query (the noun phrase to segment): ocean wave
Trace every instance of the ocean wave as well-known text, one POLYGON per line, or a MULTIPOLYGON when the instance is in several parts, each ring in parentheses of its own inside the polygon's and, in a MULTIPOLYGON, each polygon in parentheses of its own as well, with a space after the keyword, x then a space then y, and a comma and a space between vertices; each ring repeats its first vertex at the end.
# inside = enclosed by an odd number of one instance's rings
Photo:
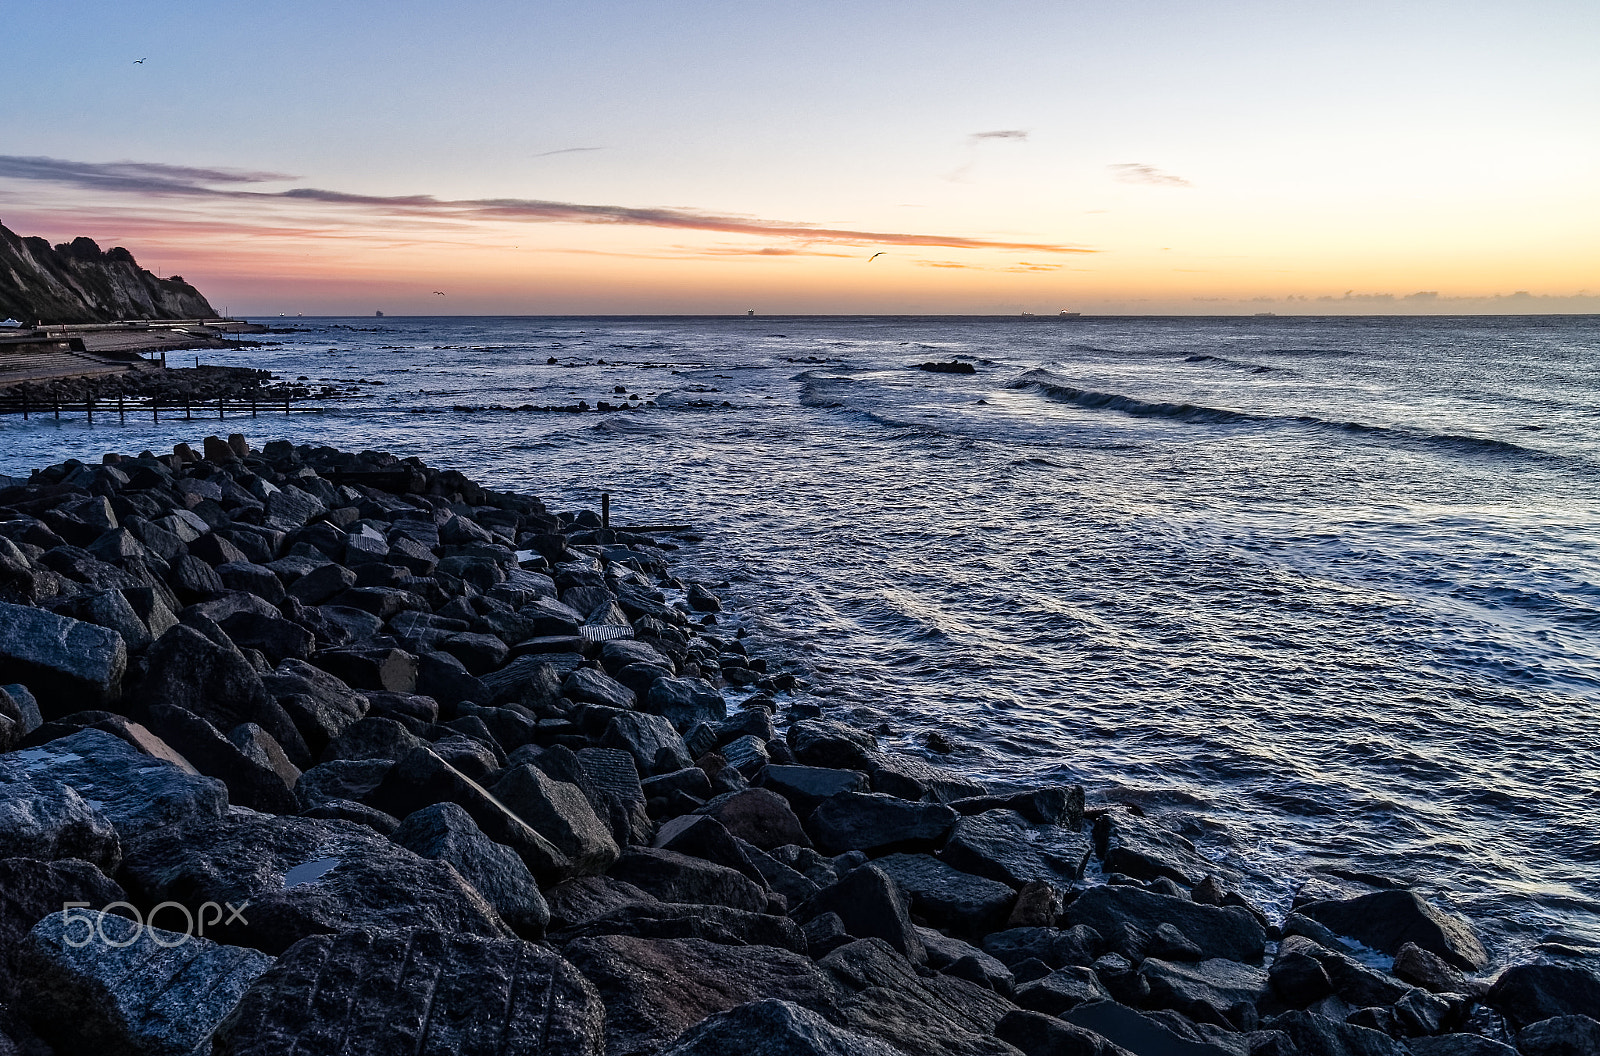
POLYGON ((1416 444, 1474 454, 1496 454, 1542 459, 1560 459, 1551 453, 1495 438, 1431 432, 1355 422, 1341 422, 1310 415, 1285 416, 1260 414, 1196 404, 1146 400, 1126 395, 1079 388, 1068 384, 1047 370, 1028 371, 1007 385, 1012 390, 1034 390, 1050 400, 1093 410, 1109 410, 1135 417, 1164 419, 1194 424, 1217 425, 1289 425, 1338 431, 1402 443, 1416 444))
POLYGON ((1196 354, 1185 357, 1185 363, 1210 363, 1225 367, 1237 369, 1257 374, 1283 372, 1285 368, 1281 368, 1218 356, 1206 354, 1196 354))

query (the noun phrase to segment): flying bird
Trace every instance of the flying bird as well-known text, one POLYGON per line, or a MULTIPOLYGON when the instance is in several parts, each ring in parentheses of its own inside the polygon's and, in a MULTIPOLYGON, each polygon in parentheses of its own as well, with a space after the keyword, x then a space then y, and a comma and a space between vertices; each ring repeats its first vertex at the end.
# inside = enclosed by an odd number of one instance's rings
POLYGON ((138 60, 134 60, 134 64, 144 64, 146 60, 144 57, 138 60))
POLYGON ((869 263, 876 259, 878 256, 882 256, 887 251, 880 251, 873 254, 869 259, 869 263))
POLYGON ((445 296, 445 292, 436 290, 432 293, 439 296, 445 296))

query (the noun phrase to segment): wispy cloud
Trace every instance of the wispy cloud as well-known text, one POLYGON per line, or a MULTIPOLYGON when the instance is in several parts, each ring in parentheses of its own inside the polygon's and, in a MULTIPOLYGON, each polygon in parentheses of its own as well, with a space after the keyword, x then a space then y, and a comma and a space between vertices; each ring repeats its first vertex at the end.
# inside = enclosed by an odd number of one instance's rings
POLYGON ((589 146, 587 147, 576 147, 564 148, 536 153, 530 156, 535 158, 552 156, 571 153, 601 151, 607 148, 595 146, 589 146))
POLYGON ((1031 133, 1027 130, 1011 129, 976 132, 969 135, 969 142, 976 143, 997 140, 1026 141, 1031 133))
POLYGON ((1018 242, 940 234, 875 231, 699 212, 694 210, 590 204, 516 198, 442 199, 429 195, 372 195, 306 187, 277 190, 246 189, 248 185, 288 180, 281 174, 136 163, 95 164, 38 157, 0 156, 0 179, 22 180, 157 199, 176 199, 234 203, 315 203, 394 217, 460 221, 494 221, 636 226, 705 231, 797 241, 865 245, 889 245, 1053 253, 1095 252, 1085 247, 1051 243, 1018 242))
POLYGON ((1153 166, 1142 163, 1119 163, 1109 166, 1118 182, 1145 184, 1172 187, 1188 187, 1193 186, 1190 181, 1182 177, 1165 172, 1153 166))

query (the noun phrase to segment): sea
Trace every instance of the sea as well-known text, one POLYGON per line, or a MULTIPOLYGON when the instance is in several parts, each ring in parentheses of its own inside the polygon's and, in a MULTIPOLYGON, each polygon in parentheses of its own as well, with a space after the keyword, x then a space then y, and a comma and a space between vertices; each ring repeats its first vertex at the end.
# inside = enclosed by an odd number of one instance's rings
POLYGON ((201 363, 251 366, 347 393, 313 413, 186 421, 0 419, 0 474, 240 431, 257 445, 272 439, 410 454, 566 510, 597 509, 605 493, 616 525, 675 525, 679 573, 712 584, 728 606, 721 627, 804 680, 798 699, 878 732, 883 742, 1001 787, 1048 782, 1083 783, 1092 804, 1131 803, 1181 831, 1276 915, 1295 897, 1350 877, 1415 886, 1475 921, 1498 963, 1566 953, 1600 959, 1600 317, 1347 318, 755 317, 717 318, 275 318, 265 347, 200 351, 201 363), (578 404, 628 408, 574 414, 533 409, 578 404), (922 371, 923 362, 969 364, 972 374, 922 371))

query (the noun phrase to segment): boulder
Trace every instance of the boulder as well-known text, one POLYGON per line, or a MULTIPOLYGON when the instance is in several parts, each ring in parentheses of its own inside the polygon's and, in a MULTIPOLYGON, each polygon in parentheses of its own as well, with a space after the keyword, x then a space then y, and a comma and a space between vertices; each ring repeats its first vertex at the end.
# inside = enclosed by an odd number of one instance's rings
POLYGON ((579 938, 603 935, 624 935, 641 938, 693 938, 734 946, 769 946, 803 954, 807 952, 806 940, 800 928, 789 918, 713 905, 666 903, 647 898, 643 901, 620 906, 553 936, 554 940, 563 945, 579 938))
POLYGON ((826 852, 836 854, 851 850, 860 850, 870 855, 896 850, 917 851, 929 849, 950 831, 959 816, 950 807, 936 803, 915 803, 880 793, 840 793, 825 800, 808 819, 808 826, 818 845, 826 852))
POLYGON ((782 794, 800 815, 809 815, 827 798, 845 792, 866 792, 870 790, 870 778, 863 771, 806 766, 773 764, 766 767, 757 778, 757 784, 782 794))
MULTIPOLYGON (((283 756, 280 766, 264 754, 252 758, 206 720, 174 705, 154 704, 148 710, 148 719, 152 730, 203 774, 221 780, 227 788, 229 802, 267 813, 298 813, 301 804, 293 790, 300 772, 283 756)), ((271 739, 258 727, 253 727, 261 738, 271 739)))
POLYGON ((304 806, 310 808, 335 800, 364 801, 380 786, 394 765, 386 760, 340 760, 322 763, 303 772, 296 786, 297 795, 304 806))
POLYGON ((397 762, 416 748, 425 746, 425 742, 397 720, 370 715, 345 728, 339 736, 331 741, 322 754, 323 761, 344 759, 357 760, 377 759, 397 762))
POLYGON ((910 919, 908 902, 904 893, 887 873, 871 864, 851 871, 835 883, 822 889, 814 899, 794 912, 801 919, 809 919, 828 913, 837 914, 849 934, 858 938, 879 938, 910 961, 920 963, 926 960, 926 951, 910 919))
POLYGON ((1070 887, 1080 880, 1089 854, 1089 844, 1078 834, 1051 830, 1052 844, 1044 846, 1030 838, 1029 824, 1019 813, 1001 810, 959 818, 939 854, 940 859, 956 869, 1004 883, 1018 890, 1031 883, 1045 883, 1060 887, 1070 887))
POLYGON ((871 772, 878 743, 872 735, 835 721, 818 719, 809 719, 794 724, 788 732, 787 741, 796 759, 807 766, 871 772))
POLYGON ((1064 919, 1069 925, 1086 925, 1104 937, 1112 935, 1121 927, 1131 926, 1152 934, 1162 922, 1172 924, 1208 956, 1255 964, 1261 963, 1267 938, 1262 926, 1252 914, 1239 907, 1215 907, 1199 905, 1184 899, 1127 886, 1101 886, 1085 891, 1067 907, 1064 919))
POLYGON ((654 827, 648 816, 638 769, 632 756, 624 750, 603 748, 586 748, 572 754, 577 767, 573 777, 601 818, 607 822, 619 846, 649 843, 654 827))
POLYGON ((215 1033, 215 1051, 233 1056, 276 1056, 292 1047, 311 1051, 381 1053, 415 1052, 453 1056, 516 1056, 523 1053, 569 1056, 604 1056, 606 1014, 593 988, 561 955, 533 943, 421 929, 394 931, 362 929, 305 939, 284 953, 274 968, 257 979, 215 1033))
POLYGON ((1406 943, 1411 943, 1438 956, 1455 967, 1467 970, 1479 970, 1488 964, 1488 955, 1469 922, 1459 915, 1431 904, 1411 890, 1386 890, 1346 900, 1318 902, 1298 907, 1298 912, 1322 924, 1337 934, 1350 936, 1368 946, 1393 955, 1406 943))
POLYGON ((1070 966, 1055 971, 1042 978, 1017 987, 1014 998, 1015 1003, 1024 1009, 1055 1015, 1089 1002, 1113 999, 1111 994, 1103 987, 1094 971, 1086 967, 1070 966))
POLYGON ((570 859, 572 876, 603 873, 617 858, 620 851, 608 828, 576 784, 555 780, 531 764, 508 768, 491 790, 491 794, 570 859))
POLYGON ((1394 956, 1393 973, 1397 978, 1435 993, 1465 994, 1470 991, 1464 975, 1456 968, 1438 956, 1412 943, 1405 943, 1394 956))
POLYGON ((551 915, 550 928, 556 930, 570 928, 607 915, 626 906, 656 901, 653 896, 634 886, 607 876, 573 878, 556 885, 545 892, 551 915))
MULTIPOLYGON (((1600 1056, 1600 1022, 1588 1015, 1573 1014, 1544 1020, 1525 1027, 1516 1036, 1517 1050, 1524 1056, 1600 1056)), ((1600 1016, 1600 1008, 1594 1008, 1594 1012, 1600 1016)))
POLYGON ((256 951, 221 945, 192 933, 161 930, 109 914, 56 912, 40 921, 31 931, 21 950, 23 992, 20 1005, 34 1029, 60 1051, 186 1056, 206 1047, 213 1029, 233 1008, 250 984, 272 965, 274 959, 256 951))
POLYGON ((755 1000, 783 999, 822 1013, 832 1012, 840 995, 836 984, 807 958, 787 950, 761 946, 734 947, 698 939, 646 939, 623 936, 600 936, 573 941, 563 951, 568 960, 594 984, 605 1006, 605 1051, 608 1056, 653 1056, 667 1043, 707 1017, 755 1000))
POLYGON ((151 904, 173 899, 187 905, 207 902, 244 908, 241 917, 228 917, 206 933, 222 941, 279 954, 303 938, 364 927, 396 929, 422 927, 496 938, 510 935, 494 909, 448 864, 418 856, 364 826, 349 822, 251 814, 193 821, 149 832, 129 844, 120 875, 131 894, 151 904))
POLYGON ((800 822, 785 799, 776 793, 762 788, 750 788, 716 797, 696 812, 715 818, 735 837, 764 850, 786 845, 810 846, 810 842, 800 822))
POLYGON ((766 885, 766 879, 744 848, 760 855, 760 850, 737 839, 716 819, 702 815, 683 815, 665 822, 656 833, 652 846, 709 861, 738 871, 759 885, 766 885))
POLYGON ((993 810, 1011 810, 1020 813, 1031 822, 1059 826, 1075 830, 1082 825, 1084 810, 1084 791, 1081 786, 1048 786, 1009 795, 985 795, 950 801, 950 805, 960 813, 969 816, 993 810))
MULTIPOLYGON (((997 1023, 996 1036, 1028 1056, 1125 1056, 1127 1051, 1092 1032, 1062 1021, 1054 1016, 1036 1012, 1018 1010, 1009 1013, 997 1023)), ((1189 1056, 1178 1051, 1162 1049, 1163 1056, 1189 1056)))
POLYGON ((580 667, 570 672, 562 682, 561 689, 564 696, 571 700, 582 703, 597 704, 626 711, 635 708, 636 698, 633 691, 598 669, 580 667))
POLYGON ((425 745, 416 749, 389 770, 369 798, 372 805, 396 817, 403 817, 438 802, 454 802, 465 810, 487 837, 509 847, 520 856, 536 878, 548 884, 566 878, 573 866, 569 858, 480 785, 447 763, 425 745))
POLYGON ((471 884, 518 934, 528 939, 542 936, 550 920, 550 910, 527 866, 508 848, 487 838, 462 808, 453 803, 439 803, 410 814, 390 836, 394 842, 423 857, 447 862, 471 884))
POLYGON ((1505 1016, 1514 1029, 1519 1030, 1533 1023, 1556 1017, 1591 1013, 1600 1007, 1600 974, 1586 967, 1573 964, 1525 964, 1511 967, 1499 976, 1484 1001, 1505 1016))
POLYGON ((123 676, 127 666, 127 648, 121 636, 114 631, 40 609, 0 602, 0 683, 24 683, 38 700, 45 720, 86 707, 98 707, 114 702, 121 696, 123 676))
MULTIPOLYGON (((1062 1013, 1061 1018, 1069 1024, 1102 1039, 1104 1047, 1097 1052, 1097 1056, 1123 1056, 1124 1052, 1147 1056, 1158 1053, 1162 1056, 1240 1056, 1241 1050, 1196 1040, 1192 1028, 1182 1033, 1155 1016, 1115 1002, 1100 1001, 1081 1005, 1062 1013)), ((1286 1050, 1293 1056, 1340 1056, 1312 1049, 1302 1054, 1299 1050, 1286 1050)), ((1267 1053, 1274 1051, 1269 1048, 1260 1051, 1267 1053)))
POLYGON ((1107 873, 1119 873, 1143 880, 1168 877, 1186 886, 1196 885, 1218 869, 1217 864, 1201 856, 1191 841, 1162 827, 1155 822, 1122 809, 1104 811, 1097 819, 1094 828, 1095 846, 1107 873))
POLYGON ((901 1051, 880 1040, 852 1032, 836 1026, 802 1006, 778 998, 744 1004, 709 1017, 674 1040, 659 1056, 905 1056, 901 1051))
POLYGON ((1286 1035, 1291 1046, 1290 1052, 1302 1052, 1319 1056, 1410 1056, 1407 1046, 1383 1033, 1347 1023, 1336 1021, 1308 1011, 1290 1011, 1269 1021, 1270 1028, 1286 1035))
POLYGON ((1194 964, 1181 964, 1150 957, 1138 969, 1150 984, 1149 1007, 1174 1009, 1196 1022, 1213 1024, 1227 1030, 1242 1031, 1255 1029, 1258 1020, 1255 1004, 1266 992, 1267 974, 1264 970, 1230 960, 1210 959, 1194 964))
POLYGON ((269 663, 276 665, 289 658, 304 660, 311 655, 316 646, 314 634, 305 627, 278 616, 252 612, 238 612, 227 616, 219 622, 222 628, 238 647, 257 649, 265 655, 269 663))
POLYGON ((80 903, 97 910, 126 899, 124 891, 89 862, 77 860, 45 861, 21 857, 0 859, 0 928, 0 1004, 13 1004, 17 995, 19 961, 26 936, 36 924, 68 903, 80 903))
POLYGON ((631 713, 620 713, 611 718, 600 740, 600 746, 625 751, 634 759, 641 774, 661 774, 693 765, 682 738, 667 719, 660 716, 631 713))
POLYGON ((727 707, 723 696, 706 681, 696 678, 661 677, 653 680, 643 698, 642 710, 667 718, 678 731, 686 733, 702 722, 715 723, 727 718, 727 707))
POLYGON ((986 794, 987 790, 982 784, 926 762, 913 756, 893 753, 877 753, 872 757, 869 771, 875 791, 913 800, 928 800, 945 803, 986 794))
MULTIPOLYGON (((192 818, 219 818, 227 806, 226 787, 219 781, 139 751, 120 738, 97 729, 85 729, 38 747, 0 755, 0 790, 11 782, 45 789, 68 785, 116 830, 124 845, 145 832, 192 818)), ((109 852, 98 834, 101 827, 70 807, 68 798, 49 793, 48 803, 69 811, 77 828, 61 829, 62 838, 86 838, 85 851, 98 856, 89 859, 105 864, 109 852)))
POLYGON ((80 859, 113 873, 122 858, 122 843, 113 824, 72 787, 58 780, 33 776, 5 765, 10 755, 0 757, 0 858, 33 858, 45 861, 80 859))
POLYGON ((653 848, 628 848, 607 873, 614 879, 635 886, 662 902, 714 904, 754 912, 767 910, 768 901, 765 889, 754 881, 732 868, 669 850, 653 848))
POLYGON ((992 933, 985 937, 982 944, 984 950, 1008 966, 1016 967, 1026 960, 1037 960, 1053 970, 1071 965, 1084 966, 1092 965, 1104 950, 1104 940, 1093 928, 1078 925, 1067 929, 1048 927, 1020 927, 992 933))
POLYGON ((480 676, 501 666, 506 660, 509 650, 505 643, 494 635, 466 632, 449 635, 442 639, 438 648, 459 660, 471 675, 480 676))
POLYGON ((1310 958, 1321 968, 1333 993, 1358 1008, 1390 1005, 1402 999, 1411 988, 1341 951, 1328 949, 1302 936, 1290 936, 1282 941, 1272 967, 1271 976, 1274 989, 1287 1000, 1290 989, 1298 985, 1302 1000, 1316 1000, 1321 994, 1306 998, 1316 987, 1316 975, 1299 959, 1310 958))
POLYGON ((874 865, 889 876, 909 899, 912 911, 932 924, 963 934, 979 936, 989 933, 1002 924, 1016 896, 1015 892, 1003 883, 961 872, 929 855, 893 854, 874 861, 874 865))
POLYGON ((277 740, 295 766, 305 769, 315 761, 292 717, 268 694, 258 673, 218 627, 203 617, 194 617, 209 624, 208 633, 186 623, 175 626, 154 643, 147 655, 147 668, 137 692, 142 705, 167 704, 179 707, 211 722, 217 728, 225 731, 245 722, 255 722, 277 740))
POLYGON ((1476 1034, 1446 1034, 1433 1037, 1408 1038, 1406 1044, 1412 1056, 1518 1056, 1518 1050, 1509 1045, 1476 1034))

